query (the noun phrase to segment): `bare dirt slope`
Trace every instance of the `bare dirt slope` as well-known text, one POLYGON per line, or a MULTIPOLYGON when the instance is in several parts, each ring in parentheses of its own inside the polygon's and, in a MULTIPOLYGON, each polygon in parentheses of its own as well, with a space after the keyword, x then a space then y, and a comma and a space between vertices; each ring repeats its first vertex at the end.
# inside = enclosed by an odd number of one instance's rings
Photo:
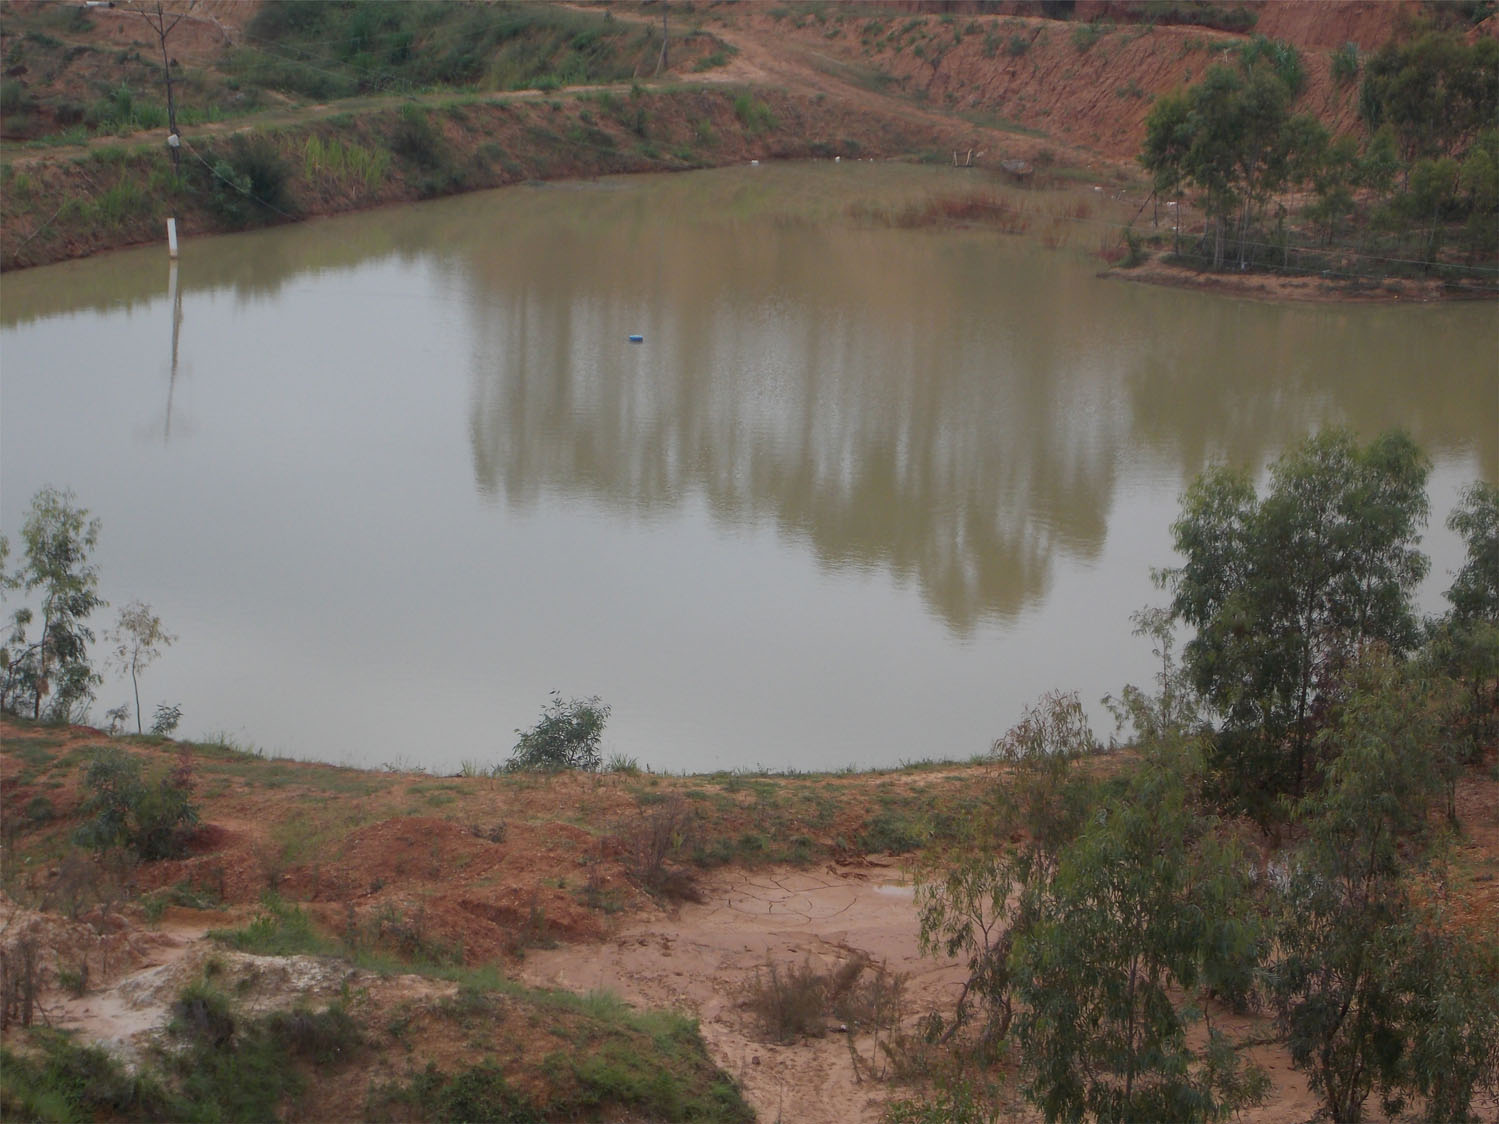
MULTIPOLYGON (((40 1017, 136 1056, 161 1034, 177 995, 210 964, 259 1010, 353 995, 355 1015, 377 1034, 378 1046, 361 1064, 313 1091, 322 1112, 360 1102, 371 1083, 397 1079, 428 1062, 468 1064, 473 1039, 426 1015, 455 991, 452 983, 359 970, 343 960, 299 957, 283 964, 231 951, 204 936, 210 928, 244 924, 269 890, 309 911, 333 938, 354 928, 390 950, 456 955, 471 966, 494 964, 514 978, 580 993, 606 988, 643 1007, 677 1009, 698 1018, 713 1060, 739 1082, 763 1121, 874 1122, 891 1098, 922 1095, 922 1086, 900 1083, 875 1040, 825 1024, 826 1033, 786 1044, 772 1042, 748 1000, 773 963, 782 972, 807 963, 827 973, 858 959, 904 980, 900 1027, 914 1041, 928 1012, 950 1013, 963 968, 941 957, 922 957, 907 860, 853 847, 879 815, 943 806, 994 778, 983 765, 809 778, 620 775, 486 778, 374 773, 205 751, 191 759, 203 819, 189 859, 136 866, 120 884, 100 864, 68 854, 89 750, 110 740, 94 730, 17 726, 0 723, 0 789, 7 898, 0 898, 0 947, 11 961, 27 939, 39 948, 40 1017), (697 808, 705 841, 733 841, 738 855, 726 866, 696 873, 700 901, 656 899, 640 890, 627 829, 674 805, 697 808), (804 836, 809 860, 795 865, 758 860, 782 841, 804 836), (152 901, 200 900, 208 909, 171 905, 153 921, 144 906, 152 901), (408 1028, 398 1041, 380 1029, 397 1023, 408 1028)), ((1443 891, 1476 930, 1499 928, 1499 777, 1474 772, 1458 790, 1463 829, 1443 891)), ((1283 1049, 1266 1044, 1255 1051, 1275 1082, 1271 1102, 1244 1118, 1263 1123, 1311 1119, 1316 1105, 1283 1049)), ((1236 1018, 1219 1011, 1214 1021, 1250 1037, 1273 1039, 1267 1015, 1236 1018)), ((152 768, 179 763, 177 747, 126 744, 152 768)), ((1008 1118, 1029 1119, 1017 1101, 1008 1118)), ((504 1048, 528 1049, 523 1035, 504 1048)))
MULTIPOLYGON (((557 93, 517 92, 489 95, 472 105, 463 124, 443 128, 455 165, 475 166, 479 150, 504 151, 509 169, 469 174, 468 188, 489 187, 522 179, 658 170, 759 159, 857 152, 860 156, 943 158, 956 151, 989 168, 1013 159, 1085 167, 1100 177, 1140 179, 1134 160, 1153 98, 1194 79, 1247 37, 1203 28, 1133 24, 1101 0, 1080 4, 1072 22, 1004 12, 1037 10, 1025 3, 910 5, 911 13, 849 5, 712 4, 679 10, 677 27, 696 27, 729 47, 726 65, 700 69, 704 52, 675 54, 670 72, 640 80, 654 95, 651 145, 622 128, 580 121, 586 107, 557 93), (726 92, 755 91, 771 110, 767 119, 746 130, 726 92), (587 129, 611 133, 608 153, 584 152, 561 141, 561 131, 587 129), (717 140, 703 145, 697 125, 711 128, 717 140), (717 105, 693 94, 717 91, 717 105)), ((85 146, 7 147, 8 168, 24 175, 31 197, 12 189, 0 201, 0 257, 6 268, 56 261, 160 236, 155 213, 64 230, 67 200, 88 204, 112 190, 129 199, 140 185, 110 183, 118 168, 80 170, 76 158, 88 151, 156 152, 161 136, 97 137, 85 146)), ((355 141, 390 127, 396 110, 414 100, 439 105, 451 95, 431 94, 415 98, 378 95, 330 105, 297 105, 271 94, 258 113, 195 126, 183 132, 190 149, 225 134, 273 127, 293 177, 289 193, 298 215, 312 216, 422 198, 424 187, 394 173, 369 190, 328 192, 300 176, 305 131, 339 113, 355 141)), ((1308 80, 1303 105, 1338 130, 1354 129, 1356 84, 1331 80, 1330 50, 1351 39, 1367 52, 1395 34, 1420 10, 1418 0, 1292 0, 1258 6, 1259 30, 1299 46, 1308 80)), ((37 88, 85 90, 125 80, 149 83, 159 45, 149 24, 135 10, 91 8, 84 30, 48 21, 46 35, 69 45, 55 73, 19 76, 37 88)), ((242 36, 258 0, 209 0, 173 29, 170 52, 180 65, 210 72, 242 36)), ((1 10, 0 35, 16 39, 28 14, 51 11, 36 0, 13 0, 1 10)), ((655 10, 614 3, 608 11, 617 20, 654 22, 655 10)))
MULTIPOLYGON (((1005 5, 980 6, 976 12, 937 12, 915 5, 909 16, 837 15, 835 7, 822 19, 764 5, 712 10, 707 26, 740 48, 745 78, 765 77, 792 87, 803 85, 850 101, 888 109, 892 100, 911 100, 949 118, 957 114, 973 126, 975 143, 1034 152, 1048 145, 1059 152, 1071 148, 1115 161, 1131 162, 1143 139, 1145 118, 1155 97, 1191 82, 1249 36, 1198 27, 1115 23, 1109 17, 1128 13, 1101 3, 1080 6, 1073 22, 1029 16, 980 14, 1005 5)), ((1330 51, 1352 40, 1366 53, 1397 35, 1420 11, 1415 0, 1284 1, 1258 6, 1255 32, 1292 43, 1301 50, 1307 81, 1302 106, 1339 132, 1356 127, 1356 84, 1332 81, 1330 51)))

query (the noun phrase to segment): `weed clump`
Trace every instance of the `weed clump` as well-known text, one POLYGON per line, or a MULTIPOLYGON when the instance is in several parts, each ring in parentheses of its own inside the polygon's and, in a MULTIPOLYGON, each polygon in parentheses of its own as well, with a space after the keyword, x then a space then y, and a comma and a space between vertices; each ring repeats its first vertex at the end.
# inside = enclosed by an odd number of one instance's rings
POLYGON ((615 837, 623 854, 625 865, 632 879, 649 893, 670 900, 703 901, 703 897, 691 873, 674 864, 675 860, 692 849, 696 834, 697 816, 686 800, 680 797, 672 797, 619 827, 615 837))
POLYGON ((858 1056, 853 1041, 860 1031, 893 1033, 900 1024, 905 977, 888 971, 884 964, 876 965, 864 954, 857 954, 831 968, 823 970, 809 956, 799 964, 781 965, 770 959, 749 986, 745 1004, 758 1019, 766 1038, 781 1045, 827 1034, 830 1023, 850 1037, 850 1048, 857 1072, 860 1067, 874 1068, 858 1056))

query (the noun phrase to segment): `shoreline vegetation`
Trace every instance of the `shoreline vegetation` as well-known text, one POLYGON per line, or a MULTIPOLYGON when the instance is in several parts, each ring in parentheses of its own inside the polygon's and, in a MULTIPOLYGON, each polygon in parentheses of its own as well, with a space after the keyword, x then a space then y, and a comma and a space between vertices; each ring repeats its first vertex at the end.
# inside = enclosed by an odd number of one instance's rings
MULTIPOLYGON (((190 238, 532 181, 711 167, 774 159, 894 159, 941 163, 973 161, 984 177, 1020 189, 1085 178, 1142 201, 1137 220, 1099 235, 1105 275, 1284 299, 1426 299, 1495 295, 1499 279, 1499 130, 1492 129, 1499 39, 1466 30, 1452 5, 1390 18, 1385 43, 1303 50, 1254 32, 1252 13, 1217 19, 1213 5, 1141 6, 1134 25, 1095 15, 907 16, 802 3, 746 12, 684 3, 664 38, 650 6, 504 5, 502 16, 451 6, 303 4, 274 0, 234 13, 214 7, 196 22, 157 27, 144 9, 92 10, 18 0, 5 11, 4 156, 0 174, 0 269, 10 270, 163 240, 167 216, 190 238), (1035 115, 1034 99, 1064 62, 1067 83, 1097 67, 1100 82, 1121 81, 1117 123, 1107 132, 1025 126, 981 102, 994 66, 1024 87, 1001 94, 1008 112, 1035 115), (1154 96, 1132 75, 1152 73, 1174 55, 1183 77, 1154 96), (171 106, 162 96, 161 50, 177 50, 171 106), (175 155, 161 143, 172 115, 183 135, 175 155)), ((924 225, 984 225, 1019 234, 986 210, 982 185, 925 216, 924 225)))

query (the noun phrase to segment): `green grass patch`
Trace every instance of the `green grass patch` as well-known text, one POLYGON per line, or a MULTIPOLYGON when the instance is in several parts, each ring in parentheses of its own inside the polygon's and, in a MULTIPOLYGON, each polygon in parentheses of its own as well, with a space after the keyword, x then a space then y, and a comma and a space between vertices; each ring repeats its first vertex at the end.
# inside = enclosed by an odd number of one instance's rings
POLYGON ((209 937, 235 950, 256 955, 279 956, 306 955, 340 955, 346 951, 339 942, 318 932, 310 916, 302 908, 284 901, 274 894, 267 894, 262 900, 262 910, 246 926, 235 929, 215 929, 208 932, 209 937))
POLYGON ((750 94, 744 93, 735 96, 733 104, 735 114, 745 132, 753 137, 776 127, 776 119, 769 105, 750 94))
POLYGON ((78 1044, 68 1032, 34 1028, 7 1037, 12 1048, 0 1048, 0 1117, 9 1120, 68 1121, 116 1120, 121 1121, 148 1121, 186 1118, 179 1109, 180 1102, 168 1093, 160 1080, 146 1073, 130 1074, 102 1048, 78 1044))
POLYGON ((542 1059, 547 1091, 537 1094, 533 1080, 523 1090, 497 1061, 488 1057, 462 1068, 443 1070, 431 1064, 407 1082, 390 1083, 371 1092, 367 1115, 373 1119, 418 1117, 438 1121, 506 1120, 525 1121, 628 1118, 667 1121, 751 1121, 755 1117, 732 1081, 709 1060, 696 1022, 674 1012, 636 1011, 608 992, 593 992, 586 995, 512 987, 499 994, 467 990, 442 1005, 443 1015, 470 1029, 495 1028, 501 1036, 527 1026, 530 1037, 542 1030, 568 1045, 542 1059))

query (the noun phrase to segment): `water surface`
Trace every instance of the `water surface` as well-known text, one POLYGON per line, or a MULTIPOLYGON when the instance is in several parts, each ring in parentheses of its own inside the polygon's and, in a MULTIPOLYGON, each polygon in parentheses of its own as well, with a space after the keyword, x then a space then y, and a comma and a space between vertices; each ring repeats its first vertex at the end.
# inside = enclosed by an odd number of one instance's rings
MULTIPOLYGON (((157 247, 7 276, 0 285, 0 521, 13 539, 30 496, 45 483, 70 488, 102 520, 101 591, 115 606, 143 597, 181 638, 143 680, 143 700, 181 702, 186 735, 222 732, 270 751, 335 761, 448 768, 501 760, 553 688, 613 705, 605 748, 661 769, 831 768, 980 753, 1045 689, 1079 689, 1106 734, 1099 696, 1151 675, 1149 646, 1130 635, 1130 611, 1161 599, 1148 570, 1171 562, 1168 529, 1185 482, 1212 460, 1261 470, 1287 446, 1324 424, 1408 428, 1433 458, 1433 571, 1422 605, 1434 612, 1460 555, 1441 525, 1463 481, 1499 478, 1499 316, 1492 305, 1273 305, 1096 279, 1105 202, 1094 195, 1060 251, 993 232, 902 229, 885 221, 910 201, 972 183, 951 170, 848 163, 774 166, 513 189, 229 238, 187 240, 175 281, 157 247)), ((1017 194, 1038 233, 1074 201, 1017 194)), ((101 692, 95 716, 129 696, 116 677, 101 692)))

